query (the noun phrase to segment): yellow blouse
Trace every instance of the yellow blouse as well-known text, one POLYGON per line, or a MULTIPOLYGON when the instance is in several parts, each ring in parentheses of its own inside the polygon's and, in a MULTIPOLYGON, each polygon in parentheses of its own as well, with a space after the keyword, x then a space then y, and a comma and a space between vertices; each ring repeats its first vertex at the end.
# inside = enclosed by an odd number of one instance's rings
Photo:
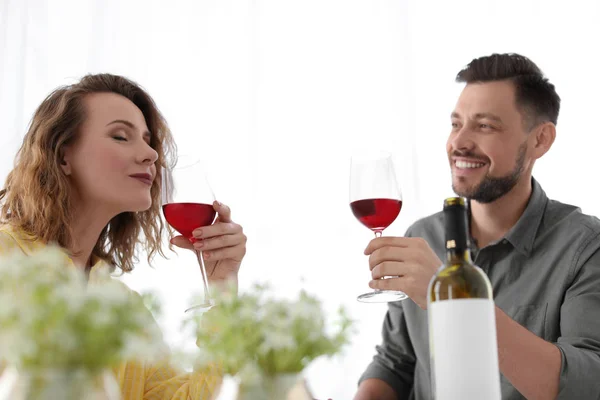
MULTIPOLYGON (((123 400, 188 400, 211 399, 216 386, 221 377, 219 372, 214 367, 207 370, 188 373, 181 373, 166 365, 151 365, 129 362, 121 365, 113 371, 120 385, 123 400)), ((0 225, 0 256, 16 249, 21 249, 26 255, 37 249, 45 245, 41 242, 34 240, 31 236, 8 225, 0 225)), ((101 264, 97 261, 90 271, 90 281, 94 281, 94 268, 101 264)), ((70 258, 66 255, 67 262, 74 266, 70 258)), ((0 374, 3 369, 0 364, 0 374)))

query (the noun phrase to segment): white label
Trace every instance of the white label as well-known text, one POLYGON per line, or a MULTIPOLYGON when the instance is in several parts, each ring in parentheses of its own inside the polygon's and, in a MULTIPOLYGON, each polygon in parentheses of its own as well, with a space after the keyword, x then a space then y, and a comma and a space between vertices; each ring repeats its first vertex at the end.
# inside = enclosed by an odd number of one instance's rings
POLYGON ((494 303, 490 300, 484 299, 457 299, 430 303, 428 307, 429 313, 430 345, 432 374, 432 387, 435 400, 500 400, 500 378, 498 360, 494 303))

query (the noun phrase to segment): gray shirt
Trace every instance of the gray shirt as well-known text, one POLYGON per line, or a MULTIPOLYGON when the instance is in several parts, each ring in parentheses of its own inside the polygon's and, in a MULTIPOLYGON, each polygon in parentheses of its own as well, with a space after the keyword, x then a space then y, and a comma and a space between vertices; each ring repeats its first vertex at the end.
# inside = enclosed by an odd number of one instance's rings
MULTIPOLYGON (((597 218, 585 215, 576 207, 549 200, 538 183, 533 179, 533 192, 523 215, 503 239, 473 252, 474 262, 486 272, 492 284, 496 305, 517 322, 539 337, 558 346, 561 352, 561 367, 558 399, 600 399, 600 222, 597 218)), ((377 378, 388 383, 396 392, 400 400, 413 400, 431 399, 427 312, 408 299, 404 301, 391 303, 383 324, 383 342, 376 347, 376 355, 360 379, 377 378)), ((443 214, 438 213, 418 221, 408 229, 407 236, 425 238, 440 259, 445 260, 443 214)), ((513 400, 525 398, 501 375, 502 400, 513 400)))

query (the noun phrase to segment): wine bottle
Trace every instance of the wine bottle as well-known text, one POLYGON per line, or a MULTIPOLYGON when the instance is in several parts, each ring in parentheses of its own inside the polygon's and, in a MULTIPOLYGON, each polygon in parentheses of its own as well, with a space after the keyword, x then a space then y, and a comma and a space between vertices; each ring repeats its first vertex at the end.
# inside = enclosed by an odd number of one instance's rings
POLYGON ((500 400, 500 385, 494 304, 491 284, 485 273, 471 261, 470 239, 466 199, 459 197, 452 197, 444 201, 445 240, 447 260, 430 282, 428 292, 428 307, 429 333, 432 379, 432 391, 436 400, 500 400))

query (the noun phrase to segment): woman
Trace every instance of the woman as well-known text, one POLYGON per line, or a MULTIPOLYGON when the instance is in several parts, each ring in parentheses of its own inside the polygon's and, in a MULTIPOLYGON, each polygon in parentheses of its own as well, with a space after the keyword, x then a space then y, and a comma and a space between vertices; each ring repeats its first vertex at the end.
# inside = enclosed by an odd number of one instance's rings
MULTIPOLYGON (((156 253, 164 255, 161 246, 161 236, 166 229, 160 217, 161 167, 169 165, 175 149, 171 132, 151 97, 135 83, 122 77, 108 74, 86 75, 78 83, 55 90, 38 107, 0 196, 0 254, 17 249, 27 253, 48 243, 58 243, 65 251, 73 265, 83 267, 92 280, 94 268, 104 262, 125 272, 131 271, 136 260, 136 249, 141 246, 147 251, 149 263, 156 253)), ((125 400, 209 398, 219 375, 210 372, 179 375, 168 367, 150 367, 134 363, 121 365, 116 374, 125 400)), ((246 238, 240 225, 232 222, 229 207, 215 202, 218 218, 213 225, 196 230, 195 235, 199 240, 193 245, 203 250, 209 280, 216 283, 230 279, 237 280, 238 271, 245 252, 246 238)), ((172 239, 171 243, 184 248, 192 248, 190 242, 181 235, 172 239)))

